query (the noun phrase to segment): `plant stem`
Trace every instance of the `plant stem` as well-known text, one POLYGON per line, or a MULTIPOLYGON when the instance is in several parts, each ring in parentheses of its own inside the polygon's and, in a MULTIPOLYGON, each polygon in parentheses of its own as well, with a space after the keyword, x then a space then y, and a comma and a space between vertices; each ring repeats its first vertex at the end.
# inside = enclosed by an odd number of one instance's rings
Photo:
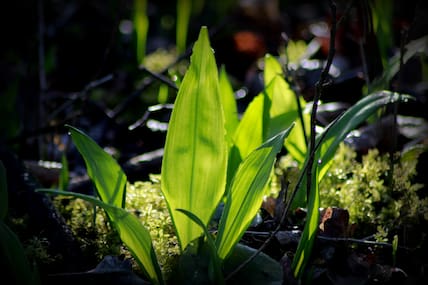
MULTIPOLYGON (((394 171, 395 155, 395 151, 397 148, 397 124, 398 106, 398 102, 394 102, 392 108, 393 106, 393 114, 392 137, 392 141, 389 152, 390 158, 390 165, 388 175, 389 185, 391 193, 392 193, 394 186, 394 171)), ((403 78, 403 70, 404 60, 405 48, 405 44, 407 37, 407 30, 403 30, 401 31, 400 54, 399 68, 398 79, 398 84, 397 88, 399 93, 402 84, 403 78)))
POLYGON ((312 171, 314 162, 315 150, 316 124, 316 116, 319 102, 324 90, 324 88, 328 83, 328 76, 330 68, 331 67, 335 52, 336 23, 336 5, 334 1, 330 0, 329 5, 332 13, 331 18, 332 20, 330 32, 330 37, 329 50, 325 67, 324 68, 321 73, 319 81, 316 84, 316 93, 314 97, 313 102, 311 114, 310 137, 309 145, 308 150, 310 156, 308 161, 307 176, 307 198, 309 198, 312 180, 312 171))

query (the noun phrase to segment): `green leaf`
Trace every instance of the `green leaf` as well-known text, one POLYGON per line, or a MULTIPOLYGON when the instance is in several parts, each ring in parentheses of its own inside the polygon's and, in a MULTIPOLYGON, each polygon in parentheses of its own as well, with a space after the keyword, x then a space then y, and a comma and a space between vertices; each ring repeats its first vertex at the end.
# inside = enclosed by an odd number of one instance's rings
POLYGON ((381 58, 384 69, 386 68, 388 57, 388 52, 393 45, 393 20, 394 4, 387 0, 379 0, 371 2, 371 12, 373 20, 373 27, 375 32, 381 58))
POLYGON ((339 145, 345 138, 348 134, 366 120, 371 115, 380 108, 395 102, 406 102, 409 100, 413 100, 413 97, 388 91, 380 91, 365 97, 355 104, 349 109, 338 119, 325 128, 324 132, 319 134, 316 139, 317 144, 322 140, 321 144, 316 153, 316 157, 319 162, 319 179, 321 180, 327 171, 329 164, 328 164, 333 157, 339 145))
POLYGON ((39 284, 39 279, 37 275, 37 272, 33 271, 25 253, 23 246, 16 235, 4 222, 8 209, 8 199, 6 171, 4 164, 0 160, 0 264, 2 265, 3 279, 6 278, 10 284, 39 284))
POLYGON ((169 207, 173 223, 176 229, 182 250, 193 240, 202 234, 201 228, 185 216, 173 209, 183 209, 191 212, 196 215, 207 225, 219 202, 223 195, 225 186, 227 163, 227 142, 225 138, 224 120, 218 84, 218 72, 214 56, 209 41, 207 27, 202 27, 197 41, 194 46, 190 66, 180 86, 171 117, 167 134, 161 173, 161 187, 169 207))
POLYGON ((4 220, 7 214, 8 208, 8 192, 7 187, 6 170, 1 160, 0 162, 0 221, 4 220))
POLYGON ((275 57, 270 54, 266 54, 264 58, 264 71, 263 76, 264 74, 264 82, 265 86, 268 86, 272 79, 276 77, 277 76, 283 77, 284 76, 283 71, 281 65, 275 57))
MULTIPOLYGON (((304 270, 311 253, 319 221, 319 183, 331 164, 331 160, 339 145, 350 131, 355 128, 369 117, 373 112, 389 103, 404 101, 410 100, 410 96, 394 93, 387 91, 375 93, 362 99, 349 109, 340 117, 325 128, 324 132, 319 134, 316 139, 316 144, 320 144, 315 153, 314 158, 315 163, 312 167, 312 171, 313 175, 309 195, 309 200, 307 205, 308 213, 308 217, 292 265, 295 276, 300 278, 304 270)), ((306 174, 303 170, 301 175, 304 175, 301 186, 293 202, 293 208, 299 205, 304 206, 306 179, 306 174)), ((305 165, 306 165, 309 158, 308 156, 305 165)))
POLYGON ((269 128, 270 129, 269 133, 277 134, 277 130, 289 126, 294 120, 295 126, 285 142, 285 146, 292 157, 301 164, 303 163, 307 150, 307 144, 305 140, 305 132, 307 135, 310 131, 310 113, 302 113, 303 125, 299 115, 299 109, 298 102, 303 110, 306 103, 303 98, 298 98, 297 94, 290 88, 289 84, 285 81, 283 71, 281 65, 277 59, 269 54, 265 55, 264 81, 267 86, 267 92, 272 101, 272 105, 270 113, 271 122, 269 128))
POLYGON ((289 127, 298 117, 298 109, 296 101, 296 97, 294 93, 290 88, 283 78, 279 76, 275 76, 270 82, 268 86, 266 87, 265 92, 271 101, 271 105, 269 111, 269 122, 267 125, 267 131, 264 137, 265 141, 273 136, 282 130, 289 127))
MULTIPOLYGON (((375 79, 369 86, 371 91, 378 91, 388 86, 393 77, 396 75, 400 68, 400 54, 397 54, 388 61, 388 65, 384 69, 384 71, 381 76, 375 79)), ((428 55, 428 35, 427 35, 409 42, 404 48, 405 51, 403 57, 403 62, 404 64, 413 57, 418 54, 423 54, 428 55)))
POLYGON ((229 185, 231 180, 240 164, 248 155, 258 147, 264 143, 268 138, 289 126, 293 120, 290 121, 290 116, 283 115, 278 109, 272 107, 272 98, 278 99, 282 95, 274 96, 274 91, 282 92, 277 86, 275 82, 279 82, 279 78, 278 80, 273 80, 266 89, 255 97, 247 107, 240 121, 233 138, 233 145, 229 155, 228 174, 228 181, 227 185, 229 185), (289 121, 286 122, 280 121, 285 119, 289 121))
MULTIPOLYGON (((310 132, 310 113, 304 112, 303 111, 302 118, 298 116, 295 121, 295 126, 285 142, 285 146, 287 150, 290 154, 299 164, 299 165, 303 165, 306 158, 307 150, 307 143, 305 138, 310 132)), ((300 106, 304 106, 303 102, 300 106)))
POLYGON ((320 203, 319 198, 319 183, 318 172, 316 166, 317 165, 315 162, 313 169, 313 176, 307 209, 308 209, 307 218, 304 229, 295 254, 292 264, 293 273, 296 278, 301 278, 308 261, 311 255, 313 246, 316 236, 318 228, 319 222, 319 207, 320 203))
POLYGON ((266 94, 261 93, 255 97, 248 106, 242 117, 236 130, 233 139, 234 144, 230 151, 228 169, 228 181, 227 185, 229 185, 231 180, 240 164, 245 157, 263 143, 263 131, 267 129, 267 126, 263 126, 268 122, 268 111, 270 107, 270 101, 266 94))
POLYGON ((108 204, 118 207, 124 207, 126 194, 125 190, 127 179, 125 174, 114 158, 97 145, 97 143, 84 133, 76 128, 71 126, 68 126, 74 143, 82 156, 85 162, 87 170, 89 176, 96 186, 97 192, 102 201, 108 204))
MULTIPOLYGON (((257 285, 261 284, 266 285, 278 285, 283 284, 283 272, 280 263, 261 251, 259 254, 240 270, 229 279, 227 280, 228 284, 238 284, 257 285)), ((238 243, 234 248, 231 254, 224 262, 224 270, 226 276, 251 257, 257 250, 242 244, 238 243)))
POLYGON ((220 96, 222 103, 225 121, 225 127, 227 135, 230 141, 231 141, 237 127, 239 123, 238 116, 237 106, 233 90, 231 84, 229 80, 224 66, 222 66, 220 72, 219 80, 220 96))
MULTIPOLYGON (((405 102, 412 99, 412 96, 395 93, 388 91, 379 91, 369 95, 360 100, 345 112, 336 120, 326 127, 323 132, 317 135, 316 142, 319 146, 315 153, 314 161, 318 163, 319 175, 319 182, 323 177, 329 168, 332 159, 339 145, 349 133, 370 117, 374 112, 390 103, 397 102, 405 102)), ((304 190, 306 183, 306 177, 304 177, 302 181, 301 186, 297 193, 293 202, 293 208, 300 207, 305 207, 306 193, 304 190)), ((306 157, 305 166, 307 163, 308 157, 306 157)))
POLYGON ((269 179, 277 154, 282 148, 284 139, 290 133, 292 126, 266 142, 250 154, 242 163, 239 167, 235 176, 232 181, 231 188, 228 193, 223 214, 220 220, 216 242, 219 257, 224 260, 238 242, 250 224, 259 209, 263 199, 265 186, 269 179))
POLYGON ((218 257, 214 241, 210 233, 205 225, 197 216, 190 212, 186 210, 182 209, 177 209, 177 211, 181 212, 191 219, 194 222, 201 227, 204 232, 205 236, 206 236, 208 249, 210 254, 210 258, 212 263, 214 273, 214 277, 216 284, 224 284, 224 281, 223 276, 221 270, 220 261, 218 257))
POLYGON ((37 272, 33 270, 27 257, 25 254, 24 248, 15 233, 2 221, 0 221, 0 263, 2 266, 2 280, 7 281, 8 284, 40 284, 40 281, 37 272))
POLYGON ((78 193, 48 189, 38 189, 35 191, 51 194, 69 196, 82 199, 104 209, 109 217, 113 225, 118 232, 121 239, 132 253, 141 268, 153 284, 164 284, 162 275, 152 243, 149 231, 145 228, 137 217, 123 209, 110 204, 105 203, 95 197, 78 193))

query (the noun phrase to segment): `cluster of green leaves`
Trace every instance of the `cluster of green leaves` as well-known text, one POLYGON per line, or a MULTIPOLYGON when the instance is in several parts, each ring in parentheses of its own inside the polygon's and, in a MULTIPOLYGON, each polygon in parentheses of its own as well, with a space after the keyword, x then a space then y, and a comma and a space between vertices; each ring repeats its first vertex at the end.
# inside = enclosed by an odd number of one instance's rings
MULTIPOLYGON (((248 106, 239 120, 233 93, 223 68, 219 76, 214 56, 210 44, 206 27, 202 27, 198 39, 194 45, 189 67, 180 86, 168 128, 161 173, 161 187, 178 240, 182 256, 177 267, 189 268, 189 264, 201 267, 198 274, 184 277, 181 281, 189 282, 189 277, 202 282, 225 283, 225 273, 235 266, 231 260, 238 261, 237 256, 249 256, 252 251, 239 246, 239 241, 260 208, 279 151, 284 147, 299 162, 301 183, 296 186, 294 204, 308 207, 308 219, 292 265, 295 276, 300 278, 310 255, 318 226, 319 182, 326 173, 337 148, 349 132, 365 120, 375 111, 391 102, 404 100, 404 96, 385 91, 369 95, 357 103, 316 137, 316 148, 312 154, 307 154, 305 138, 309 125, 309 114, 299 114, 299 102, 303 109, 305 101, 298 99, 284 78, 282 68, 278 61, 270 55, 265 56, 264 80, 266 87, 248 106), (224 206, 215 236, 207 229, 220 203, 224 206), (310 167, 313 173, 311 189, 306 189, 306 171, 310 167), (311 155, 317 163, 308 166, 311 155)), ((78 129, 70 127, 72 139, 85 161, 89 175, 96 187, 98 198, 81 194, 48 190, 44 192, 68 195, 84 199, 104 209, 120 237, 135 257, 141 268, 153 284, 161 284, 165 282, 153 244, 150 232, 133 213, 128 212, 126 200, 126 176, 113 158, 107 154, 91 139, 78 129)), ((279 264, 261 253, 253 262, 258 263, 262 257, 272 272, 272 282, 282 279, 279 264)), ((241 275, 265 273, 266 266, 252 272, 241 270, 241 275)))
POLYGON ((372 149, 358 161, 354 150, 348 146, 342 144, 333 160, 333 164, 326 176, 320 184, 320 194, 323 206, 336 206, 347 209, 350 214, 350 221, 359 224, 366 224, 385 227, 386 231, 395 229, 408 224, 418 224, 422 220, 428 220, 428 198, 421 198, 419 191, 424 186, 413 182, 416 172, 417 158, 422 149, 418 148, 411 149, 402 153, 393 168, 393 182, 391 187, 386 180, 390 166, 389 154, 380 154, 377 149, 372 149))
MULTIPOLYGON (((214 272, 208 276, 211 281, 222 282, 221 264, 232 252, 260 207, 266 184, 272 171, 276 155, 280 150, 290 129, 280 132, 270 138, 262 126, 269 126, 279 130, 277 124, 269 124, 270 116, 261 118, 255 114, 246 115, 247 119, 242 119, 241 123, 250 120, 260 127, 254 136, 256 145, 252 149, 246 145, 255 141, 242 140, 241 144, 233 143, 232 125, 223 119, 237 117, 236 106, 229 106, 233 114, 224 114, 222 103, 235 101, 220 98, 218 72, 213 53, 209 43, 207 28, 202 28, 199 39, 195 44, 190 66, 180 87, 168 131, 162 168, 161 184, 182 252, 193 245, 193 241, 205 235, 206 239, 202 246, 209 245, 209 254, 208 259, 214 272), (220 202, 225 197, 225 205, 215 242, 206 228, 220 202), (229 172, 227 167, 229 150, 233 146, 237 151, 232 166, 236 167, 229 172), (233 174, 229 186, 226 192, 226 178, 229 173, 233 174), (264 136, 269 138, 262 144, 264 136)), ((70 127, 70 132, 74 142, 85 160, 88 172, 96 187, 99 199, 81 194, 48 190, 44 192, 68 195, 84 199, 104 209, 122 240, 134 255, 148 278, 155 284, 163 284, 164 280, 153 246, 149 230, 141 224, 137 217, 126 210, 126 176, 114 159, 104 152, 97 144, 78 129, 70 127)), ((269 111, 271 102, 268 94, 264 93, 253 107, 255 111, 269 111)), ((243 132, 248 132, 247 128, 241 128, 243 132)), ((239 124, 235 132, 239 134, 239 124)), ((233 98, 233 92, 228 94, 233 98)))

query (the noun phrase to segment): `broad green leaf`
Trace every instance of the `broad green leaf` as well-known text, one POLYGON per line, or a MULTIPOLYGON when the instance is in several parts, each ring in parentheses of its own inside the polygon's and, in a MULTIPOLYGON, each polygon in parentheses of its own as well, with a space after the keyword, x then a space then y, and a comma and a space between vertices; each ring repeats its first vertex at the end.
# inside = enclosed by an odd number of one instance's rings
POLYGON ((2 280, 8 284, 14 284, 31 285, 40 284, 39 275, 38 277, 37 271, 34 271, 26 255, 23 247, 16 234, 0 219, 0 264, 2 264, 2 280))
POLYGON ((222 66, 220 72, 219 80, 220 96, 223 108, 224 115, 225 121, 225 127, 227 136, 231 141, 239 122, 238 115, 237 106, 233 90, 231 84, 229 80, 224 66, 222 66))
POLYGON ((266 109, 268 110, 270 106, 270 103, 267 97, 262 93, 257 95, 248 106, 242 117, 242 118, 237 127, 233 137, 233 144, 230 150, 229 155, 227 174, 227 185, 230 185, 230 183, 237 169, 244 158, 255 149, 263 143, 263 130, 265 129, 263 125, 266 121, 262 118, 267 114, 266 109))
POLYGON ((114 206, 123 208, 125 204, 126 186, 127 177, 113 157, 107 153, 94 141, 88 136, 78 129, 68 125, 74 143, 85 161, 88 175, 95 184, 98 194, 102 201, 106 203, 114 206))
POLYGON ((266 142, 247 156, 239 167, 232 181, 231 188, 228 193, 223 214, 220 220, 216 242, 219 257, 224 260, 238 242, 250 224, 259 209, 263 199, 265 186, 269 179, 277 154, 282 148, 284 139, 289 133, 292 126, 266 142))
POLYGON ((191 63, 178 92, 168 129, 161 173, 161 186, 170 210, 172 219, 176 229, 181 249, 185 249, 190 242, 202 234, 202 229, 183 214, 174 209, 184 209, 196 215, 207 225, 219 202, 223 195, 226 181, 227 159, 227 142, 225 138, 224 120, 218 84, 218 72, 213 52, 210 46, 207 27, 202 27, 197 41, 194 46, 191 58, 191 63))
POLYGON ((163 284, 163 278, 152 243, 149 231, 145 228, 139 219, 134 215, 121 208, 104 202, 92 196, 73 192, 48 189, 38 189, 35 191, 56 195, 60 195, 69 196, 85 200, 105 210, 115 228, 118 232, 121 239, 131 252, 141 268, 153 284, 163 284))
POLYGON ((305 140, 304 126, 307 135, 310 129, 310 113, 302 113, 303 125, 299 113, 299 103, 302 110, 305 108, 305 102, 303 98, 298 98, 297 94, 290 88, 289 84, 285 81, 283 71, 281 65, 277 59, 269 54, 265 55, 264 77, 264 81, 267 88, 266 92, 268 93, 272 101, 272 106, 270 112, 271 120, 269 133, 273 134, 277 133, 277 130, 288 126, 294 121, 296 122, 295 126, 285 142, 285 146, 290 154, 301 164, 303 163, 307 149, 307 144, 305 140), (271 83, 275 79, 275 84, 271 83))
POLYGON ((320 203, 319 198, 319 181, 317 168, 317 164, 315 162, 313 169, 313 176, 307 209, 308 209, 307 218, 304 229, 295 254, 292 264, 293 273, 296 278, 301 278, 303 272, 310 257, 317 232, 319 223, 319 207, 320 203))
POLYGON ((272 79, 276 77, 277 76, 283 77, 284 76, 283 71, 281 65, 275 57, 270 54, 266 54, 264 58, 264 74, 263 72, 265 86, 268 86, 272 79))
POLYGON ((267 133, 264 138, 265 140, 271 137, 276 134, 281 130, 290 126, 298 117, 298 109, 296 101, 296 97, 294 93, 284 79, 279 76, 275 76, 270 82, 268 86, 266 87, 265 92, 270 99, 272 103, 269 112, 269 122, 267 125, 268 129, 267 133))
POLYGON ((7 187, 6 170, 1 160, 0 162, 0 221, 4 220, 7 214, 8 208, 8 192, 7 187))
MULTIPOLYGON (((265 90, 256 96, 246 109, 235 133, 233 140, 234 144, 230 153, 228 169, 228 185, 239 165, 246 156, 268 139, 282 130, 288 127, 294 122, 299 120, 298 107, 295 94, 291 89, 286 81, 280 76, 274 75, 265 90)), ((306 144, 300 122, 298 122, 299 129, 293 128, 292 133, 292 139, 290 143, 286 142, 286 146, 290 146, 290 151, 298 157, 302 162, 304 155, 301 154, 306 152, 306 144)), ((268 57, 270 63, 274 58, 268 57)), ((305 120, 307 121, 307 115, 304 115, 305 120)), ((304 126, 308 128, 309 124, 304 126)))

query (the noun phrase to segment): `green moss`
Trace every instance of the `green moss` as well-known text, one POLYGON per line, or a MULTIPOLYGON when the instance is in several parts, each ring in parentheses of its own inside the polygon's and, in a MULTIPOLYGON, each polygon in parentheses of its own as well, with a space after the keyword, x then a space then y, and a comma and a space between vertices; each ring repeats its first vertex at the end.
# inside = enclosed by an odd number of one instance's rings
MULTIPOLYGON (((320 195, 321 207, 334 206, 347 209, 350 215, 350 222, 356 224, 361 231, 360 235, 375 233, 377 240, 384 240, 390 231, 394 231, 404 226, 415 225, 428 221, 428 198, 424 197, 419 193, 423 185, 414 182, 418 156, 422 152, 416 152, 411 155, 411 160, 402 155, 398 155, 393 169, 393 181, 392 185, 387 181, 390 168, 389 154, 380 154, 377 149, 373 149, 359 159, 354 149, 342 143, 336 153, 330 168, 320 184, 320 195)), ((290 185, 290 189, 294 189, 298 176, 296 165, 288 154, 279 160, 276 171, 277 177, 284 174, 290 185)))
POLYGON ((121 242, 116 232, 109 223, 105 213, 102 209, 95 207, 90 203, 80 199, 73 199, 66 197, 58 196, 54 198, 54 203, 70 227, 80 246, 85 259, 90 263, 96 264, 103 259, 104 256, 109 255, 118 255, 122 253, 121 242))
MULTIPOLYGON (((140 182, 127 185, 126 209, 137 216, 145 227, 149 230, 159 262, 162 267, 165 274, 169 274, 179 253, 178 243, 165 200, 161 192, 159 180, 154 175, 152 181, 140 182)), ((84 253, 88 257, 96 257, 95 263, 99 261, 106 255, 118 255, 122 254, 128 257, 132 256, 122 244, 117 234, 109 223, 104 211, 98 208, 94 208, 92 204, 79 199, 71 199, 58 196, 54 199, 56 205, 67 222, 78 240, 84 253)))
POLYGON ((178 242, 164 196, 162 194, 160 187, 160 182, 157 176, 152 176, 152 181, 141 182, 137 182, 133 184, 129 184, 127 188, 127 193, 126 208, 135 213, 150 232, 157 257, 160 264, 166 274, 171 272, 175 260, 179 254, 178 242))
POLYGON ((392 187, 387 181, 388 173, 390 169, 390 160, 388 154, 380 154, 378 150, 372 149, 358 161, 355 151, 342 143, 335 156, 332 165, 327 174, 320 184, 320 195, 322 207, 335 206, 347 209, 350 215, 350 221, 359 224, 373 225, 375 227, 382 226, 384 232, 407 224, 417 224, 422 220, 428 220, 428 199, 419 197, 418 191, 424 186, 413 182, 416 172, 417 159, 411 160, 405 160, 398 158, 394 164, 392 187))

